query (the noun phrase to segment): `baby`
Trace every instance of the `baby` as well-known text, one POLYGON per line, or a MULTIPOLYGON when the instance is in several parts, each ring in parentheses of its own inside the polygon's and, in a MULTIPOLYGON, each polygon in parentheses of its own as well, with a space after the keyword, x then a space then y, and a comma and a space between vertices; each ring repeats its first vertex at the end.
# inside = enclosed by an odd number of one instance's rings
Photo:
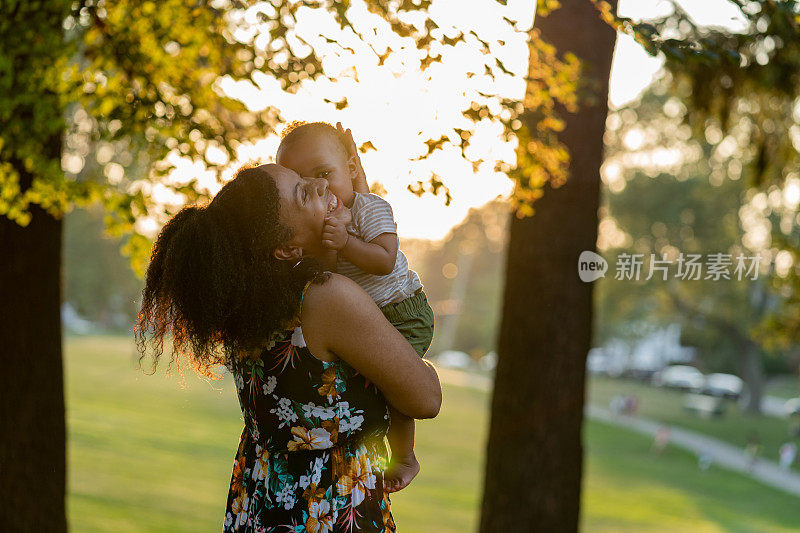
MULTIPOLYGON (((323 244, 330 255, 322 261, 360 285, 374 300, 388 320, 410 343, 421 357, 431 344, 433 333, 433 314, 417 274, 409 269, 406 257, 399 249, 396 225, 390 204, 378 195, 371 194, 350 132, 323 122, 293 122, 286 129, 276 155, 277 163, 293 170, 307 178, 326 178, 329 188, 350 211, 353 219, 348 223, 338 217, 327 217, 323 231, 323 244)), ((388 437, 393 457, 385 476, 386 492, 395 492, 407 486, 421 469, 414 453, 414 420, 391 408, 391 422, 388 437)))

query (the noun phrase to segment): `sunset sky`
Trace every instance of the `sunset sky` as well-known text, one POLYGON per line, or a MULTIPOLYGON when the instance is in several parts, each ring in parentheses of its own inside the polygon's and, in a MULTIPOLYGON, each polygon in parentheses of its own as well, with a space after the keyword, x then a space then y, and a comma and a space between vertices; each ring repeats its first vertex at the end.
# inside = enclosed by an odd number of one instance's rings
MULTIPOLYGON (((305 85, 294 95, 283 92, 273 78, 253 76, 258 84, 225 82, 224 90, 244 102, 252 111, 276 106, 287 121, 296 120, 340 122, 352 129, 357 145, 369 140, 377 149, 361 156, 370 183, 378 181, 385 187, 402 237, 440 239, 465 216, 468 210, 511 192, 511 181, 503 174, 493 170, 495 160, 514 161, 513 146, 500 140, 500 124, 479 128, 472 139, 474 154, 487 161, 476 174, 456 149, 445 150, 419 163, 409 160, 425 152, 424 140, 440 136, 464 119, 460 114, 469 102, 470 91, 490 82, 508 97, 522 98, 525 86, 520 77, 492 80, 466 77, 464 67, 477 52, 463 45, 423 72, 407 66, 403 50, 379 68, 373 52, 334 25, 325 11, 308 11, 298 19, 298 29, 312 44, 321 31, 356 49, 356 55, 322 54, 325 71, 337 80, 305 85), (428 195, 418 198, 405 188, 418 179, 426 180, 431 170, 443 178, 453 197, 451 206, 444 206, 444 198, 428 195), (337 100, 346 95, 349 106, 340 112, 322 98, 337 100)), ((476 1, 464 10, 462 0, 436 0, 430 12, 436 21, 466 31, 476 29, 485 38, 504 39, 505 45, 492 50, 517 76, 525 72, 527 61, 526 32, 533 20, 534 0, 510 0, 505 8, 490 0, 476 1), (516 21, 519 31, 514 31, 501 20, 504 16, 516 21)), ((617 41, 610 82, 610 105, 618 107, 637 97, 661 68, 662 60, 648 56, 631 38, 623 35, 617 41)), ((743 27, 736 8, 726 0, 678 1, 699 25, 723 25, 735 31, 743 27)), ((619 0, 619 15, 640 19, 671 13, 671 3, 664 0, 619 0)), ((241 161, 252 159, 271 160, 279 140, 274 136, 245 145, 238 154, 241 161)), ((352 18, 359 28, 381 28, 378 20, 354 1, 352 18)), ((393 34, 378 32, 379 44, 397 49, 393 34)), ((195 175, 203 169, 184 161, 178 165, 178 173, 190 172, 195 175)), ((205 184, 214 190, 213 178, 208 174, 205 184)))

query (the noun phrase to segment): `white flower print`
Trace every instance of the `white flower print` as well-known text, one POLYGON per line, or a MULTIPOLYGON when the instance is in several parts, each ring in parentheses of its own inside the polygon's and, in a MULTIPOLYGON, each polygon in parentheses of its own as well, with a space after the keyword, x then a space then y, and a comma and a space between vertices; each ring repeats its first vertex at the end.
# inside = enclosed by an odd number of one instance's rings
POLYGON ((283 503, 285 510, 289 510, 295 505, 296 499, 295 492, 298 486, 297 482, 296 484, 287 483, 277 492, 276 497, 276 502, 279 504, 283 503))
POLYGON ((228 512, 225 517, 224 524, 225 528, 230 527, 233 522, 233 518, 232 513, 228 512))
POLYGON ((237 373, 234 373, 234 379, 237 390, 240 392, 243 390, 244 386, 244 380, 241 374, 237 373))
POLYGON ((299 481, 299 486, 304 490, 308 487, 311 482, 311 481, 310 477, 305 475, 301 475, 299 481))
POLYGON ((356 430, 360 428, 364 420, 363 415, 355 415, 353 416, 340 418, 339 423, 339 433, 348 433, 352 431, 356 430))
POLYGON ((312 468, 312 473, 311 482, 317 485, 320 484, 323 467, 323 461, 321 458, 317 458, 312 468))
POLYGON ((291 342, 293 346, 300 347, 305 347, 306 343, 303 336, 301 327, 299 326, 295 328, 291 338, 291 342))
POLYGON ((275 376, 268 376, 266 382, 263 386, 263 391, 265 395, 272 394, 275 389, 277 384, 277 380, 275 376))
POLYGON ((317 406, 313 403, 312 403, 302 405, 303 413, 306 418, 318 418, 321 420, 330 420, 336 416, 336 410, 331 407, 317 406))
POLYGON ((279 398, 277 407, 270 410, 270 413, 275 414, 281 421, 278 427, 281 428, 296 421, 298 418, 297 414, 292 409, 292 403, 290 399, 286 398, 279 398))

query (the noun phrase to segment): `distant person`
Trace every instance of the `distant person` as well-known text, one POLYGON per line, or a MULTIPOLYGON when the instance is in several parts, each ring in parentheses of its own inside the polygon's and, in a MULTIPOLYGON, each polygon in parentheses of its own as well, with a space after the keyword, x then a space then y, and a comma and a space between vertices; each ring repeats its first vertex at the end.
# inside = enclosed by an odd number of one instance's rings
POLYGON ((789 436, 796 439, 800 439, 800 412, 793 412, 790 417, 788 432, 789 436))
POLYGON ((785 471, 789 471, 796 458, 798 448, 796 443, 789 441, 782 445, 779 450, 779 464, 781 469, 785 471))
POLYGON ((757 432, 752 432, 748 438, 748 442, 745 449, 748 460, 747 466, 748 470, 752 470, 756 465, 761 449, 761 444, 757 432))
MULTIPOLYGON (((424 356, 432 341, 434 326, 434 316, 418 276, 409 266, 406 256, 399 249, 397 230, 391 205, 378 195, 370 193, 358 153, 349 131, 323 122, 294 122, 284 132, 276 157, 277 163, 293 170, 304 177, 325 179, 337 203, 334 211, 349 210, 353 219, 346 225, 333 216, 325 224, 322 237, 326 250, 323 262, 360 285, 372 298, 385 316, 405 337, 420 356, 424 356)), ((386 490, 393 493, 406 487, 419 472, 420 466, 414 451, 414 419, 392 409, 388 438, 392 459, 386 474, 386 490)))
POLYGON ((639 401, 637 395, 626 395, 624 401, 624 413, 628 415, 634 416, 638 410, 639 401))
POLYGON ((362 288, 346 277, 323 270, 316 258, 325 251, 321 242, 326 215, 331 211, 332 197, 326 179, 306 179, 278 164, 242 167, 207 206, 187 206, 166 223, 154 245, 135 334, 143 357, 150 339, 154 368, 163 353, 164 341, 172 340, 171 362, 184 357, 201 373, 209 376, 212 365, 225 364, 233 375, 244 422, 230 482, 223 525, 225 533, 264 531, 396 531, 384 480, 388 456, 384 440, 389 424, 389 404, 410 418, 436 417, 442 401, 441 388, 434 367, 418 355, 362 288))
POLYGON ((651 450, 659 454, 659 455, 663 453, 669 443, 671 432, 670 426, 665 424, 660 424, 655 434, 653 444, 651 450))

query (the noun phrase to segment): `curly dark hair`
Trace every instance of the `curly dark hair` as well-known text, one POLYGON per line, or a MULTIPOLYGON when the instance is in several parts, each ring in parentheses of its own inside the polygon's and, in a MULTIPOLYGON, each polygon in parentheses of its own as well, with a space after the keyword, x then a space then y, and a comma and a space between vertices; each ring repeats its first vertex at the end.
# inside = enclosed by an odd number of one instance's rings
POLYGON ((291 230, 279 222, 279 193, 274 179, 264 167, 248 164, 241 168, 207 205, 186 206, 164 225, 154 244, 147 272, 142 302, 134 332, 141 362, 147 354, 148 336, 152 347, 152 369, 153 373, 163 352, 165 336, 172 335, 172 348, 169 368, 181 358, 187 359, 200 374, 208 378, 216 378, 210 367, 219 364, 230 366, 233 361, 256 355, 274 332, 287 328, 299 312, 302 291, 308 281, 322 282, 325 277, 318 262, 307 257, 297 263, 275 259, 272 252, 291 238, 291 230))
POLYGON ((349 155, 349 142, 346 136, 335 127, 329 123, 322 121, 309 122, 301 121, 292 121, 285 126, 281 133, 281 141, 278 148, 278 153, 283 148, 305 138, 308 134, 316 132, 325 134, 331 136, 337 143, 343 151, 346 157, 349 155))

